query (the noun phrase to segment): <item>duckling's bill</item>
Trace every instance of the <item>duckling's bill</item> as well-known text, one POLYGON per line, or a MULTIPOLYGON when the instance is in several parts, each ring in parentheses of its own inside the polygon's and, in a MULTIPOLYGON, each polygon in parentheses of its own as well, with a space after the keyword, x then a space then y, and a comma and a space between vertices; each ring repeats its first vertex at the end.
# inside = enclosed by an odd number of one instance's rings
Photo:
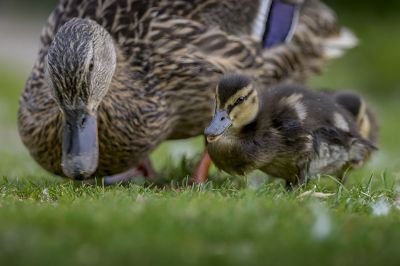
POLYGON ((229 117, 229 113, 225 110, 217 110, 211 122, 207 128, 206 128, 204 133, 209 143, 217 141, 225 132, 232 124, 232 120, 229 117))

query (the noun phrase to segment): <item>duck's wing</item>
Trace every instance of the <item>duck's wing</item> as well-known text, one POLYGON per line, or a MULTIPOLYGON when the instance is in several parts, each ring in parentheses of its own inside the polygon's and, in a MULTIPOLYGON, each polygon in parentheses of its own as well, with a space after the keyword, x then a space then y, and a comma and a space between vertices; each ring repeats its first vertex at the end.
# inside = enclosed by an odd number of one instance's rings
POLYGON ((340 56, 345 50, 354 47, 357 43, 357 38, 347 29, 341 26, 334 11, 320 0, 256 0, 252 1, 236 0, 187 0, 185 1, 160 1, 158 9, 160 14, 172 17, 179 16, 202 23, 211 27, 216 27, 232 35, 251 35, 260 42, 263 47, 267 48, 287 42, 290 42, 295 35, 296 31, 301 33, 306 38, 310 37, 319 39, 323 48, 323 55, 330 58, 340 56))
MULTIPOLYGON (((273 83, 285 76, 292 82, 303 82, 308 76, 320 72, 329 59, 336 58, 357 44, 357 39, 351 31, 345 28, 341 27, 333 10, 319 0, 269 0, 247 1, 244 5, 243 0, 212 0, 204 1, 196 0, 194 1, 173 1, 165 4, 164 13, 176 17, 178 13, 174 11, 179 10, 183 12, 182 18, 207 26, 205 33, 211 36, 217 31, 228 36, 233 41, 231 45, 239 52, 239 46, 235 43, 240 42, 246 45, 251 42, 252 50, 257 50, 253 56, 262 57, 266 64, 275 65, 269 71, 272 78, 264 79, 273 83), (176 10, 165 11, 175 6, 176 10)), ((241 53, 246 54, 248 50, 244 49, 241 53)))
POLYGON ((216 27, 232 35, 252 35, 260 41, 265 46, 278 43, 272 43, 272 38, 276 37, 282 40, 277 40, 278 42, 285 41, 292 31, 298 20, 300 10, 304 0, 254 0, 250 1, 240 0, 186 0, 182 1, 161 1, 160 6, 160 13, 171 16, 179 16, 200 22, 211 27, 216 27), (278 37, 274 34, 283 35, 278 37))
MULTIPOLYGON (((292 41, 275 47, 270 49, 264 49, 257 40, 250 35, 242 35, 240 36, 229 34, 219 28, 210 28, 202 23, 193 20, 181 18, 174 19, 168 18, 158 18, 151 21, 151 29, 143 41, 154 46, 154 51, 158 54, 168 55, 168 58, 175 58, 176 61, 192 60, 196 60, 209 63, 221 73, 234 72, 242 72, 251 76, 258 80, 264 85, 271 85, 284 82, 302 81, 309 75, 320 70, 315 65, 321 66, 321 55, 316 44, 311 43, 317 51, 309 52, 310 46, 306 45, 312 41, 303 38, 297 42, 292 41)), ((181 65, 178 61, 175 65, 181 65)))

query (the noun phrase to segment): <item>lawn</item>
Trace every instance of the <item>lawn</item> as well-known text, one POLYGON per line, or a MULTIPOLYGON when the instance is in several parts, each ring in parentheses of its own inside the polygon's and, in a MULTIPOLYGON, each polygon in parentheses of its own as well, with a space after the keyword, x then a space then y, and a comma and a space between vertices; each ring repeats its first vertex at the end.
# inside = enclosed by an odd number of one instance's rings
POLYGON ((366 167, 350 174, 345 186, 328 177, 311 182, 308 186, 293 192, 285 191, 281 182, 272 180, 257 172, 247 178, 229 177, 215 171, 210 182, 203 186, 186 186, 185 181, 201 151, 201 139, 164 143, 152 156, 154 164, 168 186, 161 188, 142 182, 128 186, 89 187, 58 179, 40 169, 32 160, 20 142, 16 128, 16 117, 18 98, 26 78, 16 67, 0 65, 0 179, 0 265, 118 265, 122 264, 145 265, 386 265, 400 265, 400 158, 399 123, 400 81, 395 56, 400 43, 398 32, 399 17, 393 16, 383 19, 374 17, 354 19, 351 14, 344 13, 343 21, 356 30, 361 39, 361 45, 345 57, 331 64, 324 75, 311 81, 315 87, 354 88, 365 94, 377 112, 381 126, 381 148, 366 167), (372 26, 365 26, 366 20, 372 26))

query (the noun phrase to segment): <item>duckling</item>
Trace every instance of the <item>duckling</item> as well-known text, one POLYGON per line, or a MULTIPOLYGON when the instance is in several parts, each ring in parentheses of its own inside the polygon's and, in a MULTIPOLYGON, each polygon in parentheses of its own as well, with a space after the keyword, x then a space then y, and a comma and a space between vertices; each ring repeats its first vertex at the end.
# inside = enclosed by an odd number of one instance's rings
POLYGON ((301 86, 295 85, 278 85, 271 88, 264 88, 248 76, 237 74, 224 75, 216 89, 216 105, 214 117, 205 132, 208 144, 208 152, 216 166, 230 174, 244 175, 254 170, 258 169, 274 177, 282 178, 292 186, 305 183, 307 177, 315 177, 321 174, 342 177, 346 170, 361 166, 376 149, 377 126, 371 110, 366 107, 362 99, 357 95, 350 93, 336 93, 333 98, 330 93, 311 91, 301 86))
POLYGON ((281 25, 273 19, 280 9, 271 8, 270 2, 265 0, 253 1, 245 8, 240 0, 150 1, 128 0, 97 1, 62 0, 51 14, 42 32, 38 56, 21 98, 18 119, 18 126, 21 139, 34 159, 44 168, 53 174, 78 180, 122 174, 121 179, 132 174, 138 165, 149 165, 147 157, 163 140, 187 138, 200 135, 212 115, 212 103, 214 96, 214 85, 224 73, 239 70, 259 78, 265 84, 273 84, 287 80, 301 80, 320 69, 320 63, 325 61, 326 56, 322 49, 330 38, 340 39, 340 32, 333 11, 315 0, 296 1, 296 8, 289 6, 290 17, 278 38, 269 38, 274 25, 281 25))

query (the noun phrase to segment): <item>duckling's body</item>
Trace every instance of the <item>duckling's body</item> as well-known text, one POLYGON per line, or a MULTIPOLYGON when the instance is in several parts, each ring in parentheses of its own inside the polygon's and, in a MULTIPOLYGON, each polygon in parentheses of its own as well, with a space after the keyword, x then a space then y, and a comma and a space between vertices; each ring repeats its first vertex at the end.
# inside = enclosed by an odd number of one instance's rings
POLYGON ((216 115, 206 133, 209 141, 208 146, 209 154, 217 167, 231 174, 243 175, 257 169, 261 170, 272 176, 282 178, 291 183, 296 183, 307 176, 314 177, 320 174, 334 175, 340 177, 347 169, 362 165, 375 149, 376 139, 376 125, 370 110, 359 113, 359 107, 356 115, 346 108, 343 102, 347 102, 347 108, 362 101, 359 97, 353 94, 341 94, 333 95, 322 92, 311 91, 300 86, 290 85, 276 86, 269 89, 260 88, 248 78, 244 76, 228 75, 221 80, 217 89, 217 110, 228 110, 225 115, 218 119, 216 115), (232 121, 225 125, 225 129, 217 128, 222 119, 232 121), (355 96, 353 103, 345 101, 338 103, 337 98, 346 99, 355 96), (361 132, 367 120, 370 126, 368 131, 361 132), (244 95, 246 99, 241 103, 234 103, 244 95))
POLYGON ((19 129, 22 140, 35 160, 43 167, 54 174, 79 179, 120 173, 139 164, 162 140, 192 137, 200 134, 212 115, 213 87, 224 72, 235 70, 241 70, 256 77, 265 84, 274 84, 279 81, 302 80, 312 73, 318 72, 326 57, 322 48, 325 40, 340 36, 334 15, 327 7, 314 0, 306 1, 300 13, 297 29, 292 39, 267 51, 263 49, 262 40, 263 36, 254 34, 255 20, 259 15, 263 0, 246 3, 245 7, 237 0, 215 1, 145 1, 133 0, 89 1, 63 0, 51 15, 42 33, 38 58, 20 101, 19 120, 19 129), (322 31, 316 30, 319 23, 322 31), (231 14, 239 11, 240 16, 231 14), (85 83, 86 78, 92 82, 85 83))

